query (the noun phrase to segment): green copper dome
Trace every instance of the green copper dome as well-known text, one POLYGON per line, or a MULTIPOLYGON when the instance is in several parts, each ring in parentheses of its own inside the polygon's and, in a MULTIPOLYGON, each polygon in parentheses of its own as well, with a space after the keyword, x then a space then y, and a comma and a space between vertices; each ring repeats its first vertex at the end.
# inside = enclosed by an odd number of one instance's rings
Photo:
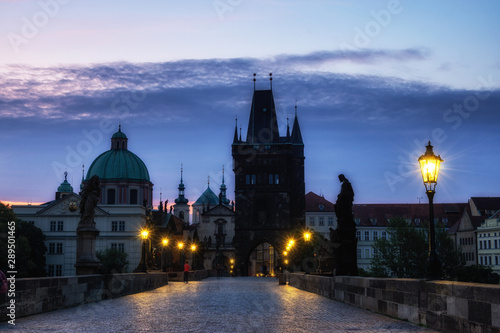
POLYGON ((122 131, 121 133, 121 129, 120 127, 119 131, 113 134, 112 139, 118 138, 122 138, 126 139, 127 137, 122 131))
POLYGON ((57 189, 57 192, 68 193, 72 193, 73 191, 73 189, 69 182, 65 179, 57 189))
POLYGON ((137 155, 125 149, 112 149, 105 152, 98 156, 91 165, 88 171, 86 180, 89 180, 93 175, 97 175, 102 180, 125 180, 150 181, 149 173, 145 164, 137 155))

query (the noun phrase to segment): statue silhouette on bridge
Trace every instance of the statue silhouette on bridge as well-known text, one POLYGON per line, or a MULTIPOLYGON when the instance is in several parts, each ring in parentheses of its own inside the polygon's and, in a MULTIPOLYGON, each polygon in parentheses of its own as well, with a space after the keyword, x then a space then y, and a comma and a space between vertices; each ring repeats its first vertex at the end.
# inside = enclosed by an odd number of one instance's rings
POLYGON ((358 276, 356 248, 357 250, 356 225, 353 217, 352 208, 354 197, 354 192, 351 184, 342 173, 338 177, 341 183, 341 189, 335 205, 335 211, 337 219, 337 230, 330 230, 330 240, 333 244, 334 250, 334 263, 335 275, 343 275, 358 276))

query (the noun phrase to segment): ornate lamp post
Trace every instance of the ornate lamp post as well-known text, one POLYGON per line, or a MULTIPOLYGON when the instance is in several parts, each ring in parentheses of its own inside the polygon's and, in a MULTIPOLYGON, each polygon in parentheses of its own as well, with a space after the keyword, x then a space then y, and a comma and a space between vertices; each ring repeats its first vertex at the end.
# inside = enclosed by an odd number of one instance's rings
POLYGON ((184 244, 183 242, 179 242, 177 245, 178 249, 179 249, 179 253, 180 263, 179 263, 181 270, 182 270, 184 263, 184 254, 183 247, 184 249, 184 244))
POLYGON ((429 254, 428 263, 427 278, 431 280, 439 279, 441 276, 441 264, 436 252, 434 216, 433 203, 433 199, 435 192, 440 165, 443 161, 440 156, 436 156, 433 151, 433 147, 430 142, 427 144, 425 154, 420 156, 418 160, 419 162, 424 184, 429 201, 429 254))
POLYGON ((192 264, 192 269, 195 270, 195 253, 197 249, 197 245, 196 244, 192 244, 191 247, 192 256, 191 254, 192 264))
MULTIPOLYGON (((163 265, 166 260, 165 256, 165 248, 167 247, 169 240, 167 238, 163 238, 162 241, 162 245, 161 262, 161 271, 163 271, 163 265)), ((165 270, 166 272, 166 268, 165 266, 165 270)))
POLYGON ((149 232, 149 231, 144 229, 144 230, 141 231, 141 237, 143 241, 142 248, 142 262, 141 271, 143 272, 147 272, 146 257, 146 242, 148 238, 149 232))

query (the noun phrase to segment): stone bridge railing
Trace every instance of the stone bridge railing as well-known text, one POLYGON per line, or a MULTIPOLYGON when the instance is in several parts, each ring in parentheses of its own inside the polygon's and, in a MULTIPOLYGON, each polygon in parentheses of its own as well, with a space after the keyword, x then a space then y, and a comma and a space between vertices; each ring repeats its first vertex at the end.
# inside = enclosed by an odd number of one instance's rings
POLYGON ((430 281, 411 279, 396 279, 349 277, 345 276, 329 277, 294 273, 288 275, 289 285, 301 289, 376 312, 430 327, 437 330, 448 332, 500 332, 500 285, 479 284, 448 281, 430 281))
POLYGON ((16 279, 12 289, 15 295, 9 294, 0 295, 0 321, 7 321, 11 319, 12 315, 17 318, 64 308, 76 306, 102 300, 150 290, 160 287, 168 283, 166 273, 156 272, 132 273, 105 275, 89 275, 58 277, 28 278, 16 279))

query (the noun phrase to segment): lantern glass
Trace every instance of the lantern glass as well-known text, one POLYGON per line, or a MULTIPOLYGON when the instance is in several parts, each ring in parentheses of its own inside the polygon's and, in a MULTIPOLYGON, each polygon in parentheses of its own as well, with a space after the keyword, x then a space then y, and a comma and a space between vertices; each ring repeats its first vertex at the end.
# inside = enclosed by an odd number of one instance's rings
POLYGON ((440 168, 440 163, 443 161, 440 156, 436 156, 433 151, 433 147, 429 142, 426 148, 426 153, 418 158, 419 162, 423 180, 425 186, 427 191, 434 191, 437 181, 440 168))

